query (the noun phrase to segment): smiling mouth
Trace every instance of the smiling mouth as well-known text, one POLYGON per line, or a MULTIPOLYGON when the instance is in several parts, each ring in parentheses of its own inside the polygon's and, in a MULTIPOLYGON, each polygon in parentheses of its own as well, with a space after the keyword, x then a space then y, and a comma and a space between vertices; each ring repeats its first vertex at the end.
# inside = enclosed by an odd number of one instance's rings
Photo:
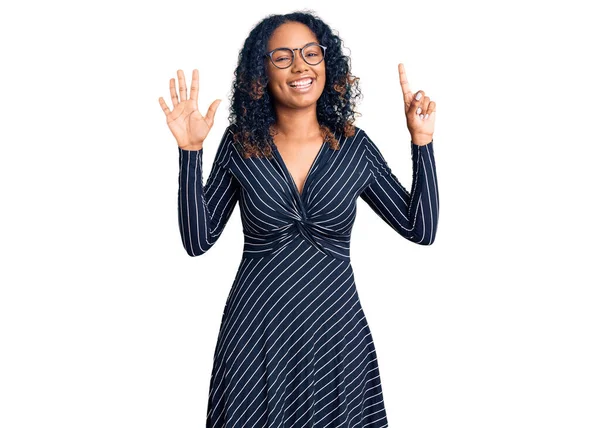
POLYGON ((314 80, 315 79, 310 78, 308 83, 296 84, 293 82, 289 84, 290 87, 298 89, 307 88, 311 86, 313 84, 314 80))

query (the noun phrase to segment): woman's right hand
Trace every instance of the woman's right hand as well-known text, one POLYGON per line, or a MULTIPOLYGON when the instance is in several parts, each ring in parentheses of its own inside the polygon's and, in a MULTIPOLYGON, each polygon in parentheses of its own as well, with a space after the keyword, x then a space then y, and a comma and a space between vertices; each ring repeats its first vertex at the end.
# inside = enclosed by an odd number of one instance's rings
POLYGON ((171 112, 169 108, 162 97, 159 98, 159 103, 166 116, 168 126, 175 138, 179 147, 186 150, 198 150, 202 149, 202 145, 214 123, 214 118, 217 108, 221 101, 220 99, 215 100, 210 106, 205 117, 198 110, 199 71, 194 68, 192 78, 192 84, 190 94, 190 99, 187 99, 187 88, 184 74, 182 70, 178 70, 177 73, 179 84, 179 91, 181 100, 179 100, 175 86, 175 79, 170 79, 170 93, 174 108, 171 112))

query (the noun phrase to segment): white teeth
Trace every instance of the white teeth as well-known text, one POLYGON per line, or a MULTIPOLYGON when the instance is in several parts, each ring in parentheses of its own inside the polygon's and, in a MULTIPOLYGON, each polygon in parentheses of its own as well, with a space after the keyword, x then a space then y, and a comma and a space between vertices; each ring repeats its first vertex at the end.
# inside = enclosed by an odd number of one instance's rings
POLYGON ((290 86, 295 87, 306 87, 312 84, 312 79, 306 79, 308 80, 304 80, 296 82, 290 84, 290 86))

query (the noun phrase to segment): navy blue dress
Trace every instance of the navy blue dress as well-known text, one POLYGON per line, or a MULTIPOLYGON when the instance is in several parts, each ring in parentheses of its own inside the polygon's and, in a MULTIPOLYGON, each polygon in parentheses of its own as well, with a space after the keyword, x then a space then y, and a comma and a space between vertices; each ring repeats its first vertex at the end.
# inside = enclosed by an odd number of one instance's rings
POLYGON ((411 142, 413 175, 411 192, 407 191, 392 172, 377 147, 364 131, 357 127, 355 135, 347 138, 336 134, 341 146, 337 151, 324 142, 309 171, 301 194, 276 147, 273 158, 243 158, 234 144, 231 124, 220 141, 213 166, 203 187, 202 151, 179 150, 179 224, 183 245, 190 256, 200 256, 215 244, 239 201, 244 236, 244 247, 240 265, 226 302, 215 350, 210 386, 206 424, 208 428, 368 427, 379 428, 388 426, 375 348, 356 288, 349 254, 351 232, 356 213, 357 198, 361 197, 381 218, 403 237, 417 244, 429 245, 434 242, 438 222, 439 201, 433 142, 421 147, 411 142))

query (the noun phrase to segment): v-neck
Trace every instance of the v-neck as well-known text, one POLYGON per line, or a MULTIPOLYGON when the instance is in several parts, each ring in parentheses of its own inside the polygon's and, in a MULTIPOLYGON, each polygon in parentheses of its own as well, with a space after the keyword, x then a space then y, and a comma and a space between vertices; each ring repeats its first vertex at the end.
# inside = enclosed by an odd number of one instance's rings
POLYGON ((319 150, 317 154, 313 160, 304 181, 302 192, 301 193, 283 158, 276 145, 273 143, 274 148, 276 155, 280 162, 288 178, 290 186, 294 188, 296 194, 301 201, 304 194, 308 184, 309 178, 314 169, 327 143, 326 141, 323 141, 319 150))

